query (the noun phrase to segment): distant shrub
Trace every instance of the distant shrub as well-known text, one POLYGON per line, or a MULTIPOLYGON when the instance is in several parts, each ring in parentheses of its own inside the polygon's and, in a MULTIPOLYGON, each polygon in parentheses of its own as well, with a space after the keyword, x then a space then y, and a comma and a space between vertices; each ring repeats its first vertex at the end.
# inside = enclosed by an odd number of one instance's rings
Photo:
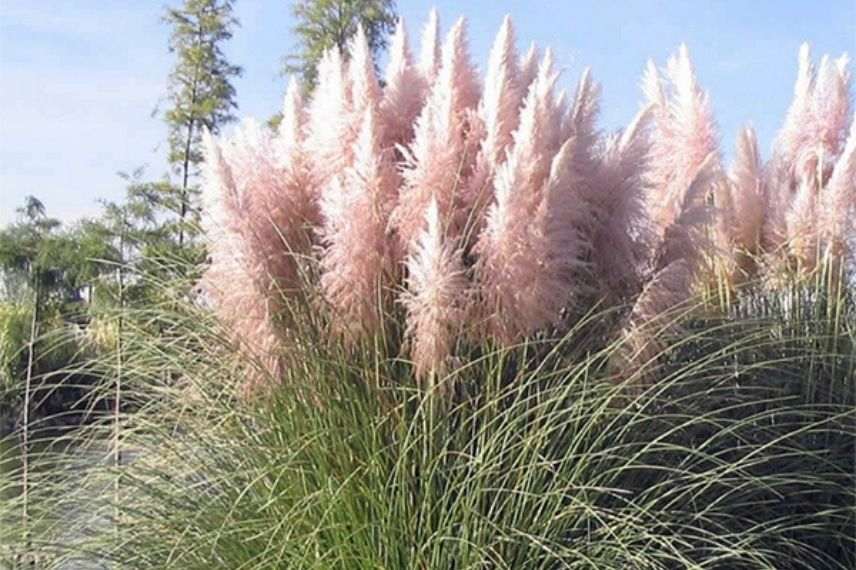
POLYGON ((0 389, 7 392, 20 377, 26 357, 25 350, 29 341, 31 314, 32 309, 22 304, 10 303, 0 303, 0 389))

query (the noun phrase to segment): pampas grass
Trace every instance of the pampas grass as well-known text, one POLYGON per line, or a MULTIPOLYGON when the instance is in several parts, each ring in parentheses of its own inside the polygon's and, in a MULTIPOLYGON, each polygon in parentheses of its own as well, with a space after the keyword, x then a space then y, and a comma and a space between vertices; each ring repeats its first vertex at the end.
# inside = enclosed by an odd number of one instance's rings
MULTIPOLYGON (((853 287, 854 143, 846 57, 812 66, 807 48, 801 50, 795 98, 771 157, 765 161, 751 128, 740 133, 734 166, 724 165, 711 105, 684 45, 662 70, 650 62, 642 82, 646 101, 630 125, 612 134, 598 129, 599 86, 586 69, 571 97, 556 87, 559 79, 550 49, 519 55, 510 18, 503 21, 482 82, 470 57, 464 20, 456 21, 440 47, 439 19, 432 12, 415 62, 400 22, 384 82, 375 77, 362 34, 357 34, 347 55, 332 49, 319 64, 319 87, 305 105, 292 83, 278 134, 245 125, 231 140, 206 139, 209 260, 200 295, 187 300, 165 282, 163 306, 122 311, 121 360, 109 355, 91 362, 109 395, 121 361, 122 397, 135 411, 75 435, 74 444, 92 449, 118 426, 128 462, 96 462, 79 478, 35 485, 32 540, 55 567, 84 555, 122 568, 710 568, 845 569, 855 565, 856 317, 853 287), (61 518, 75 511, 78 534, 63 534, 61 518), (77 491, 49 496, 58 487, 77 491)), ((36 464, 63 456, 41 455, 36 464)))
MULTIPOLYGON (((543 568, 565 567, 842 569, 852 567, 854 519, 856 328, 852 291, 834 301, 828 292, 795 280, 787 291, 746 290, 727 315, 705 315, 701 308, 661 314, 648 333, 660 339, 659 352, 634 370, 614 368, 626 345, 596 333, 609 314, 591 313, 563 336, 492 351, 475 347, 420 387, 394 344, 369 341, 348 348, 327 336, 326 316, 315 308, 300 325, 302 344, 291 352, 278 389, 257 402, 234 397, 247 374, 265 365, 231 346, 228 332, 202 309, 180 303, 130 314, 123 338, 125 396, 140 407, 123 419, 123 441, 130 461, 118 467, 96 461, 70 475, 38 479, 32 539, 46 568, 88 558, 123 568, 543 568), (111 484, 121 476, 118 517, 111 484), (75 513, 73 533, 68 532, 67 513, 75 513)), ((110 421, 78 436, 77 443, 95 451, 110 429, 110 421)), ((41 454, 34 461, 62 460, 63 454, 41 454)))
MULTIPOLYGON (((321 288, 323 303, 336 307, 341 317, 330 333, 356 341, 393 325, 381 322, 390 305, 407 297, 409 264, 423 244, 428 205, 435 203, 446 235, 460 250, 461 290, 473 306, 462 314, 453 307, 440 311, 479 323, 447 323, 442 328, 459 336, 440 343, 452 351, 464 341, 513 343, 566 329, 593 304, 629 305, 619 337, 639 338, 645 320, 686 302, 699 291, 714 290, 726 300, 743 281, 778 280, 793 271, 807 276, 833 264, 843 276, 852 272, 854 203, 853 140, 848 59, 823 57, 815 70, 807 47, 801 48, 794 99, 770 157, 765 161, 751 127, 739 134, 733 166, 724 165, 711 103, 685 45, 661 68, 649 61, 642 78, 644 105, 629 126, 613 134, 597 128, 600 89, 591 71, 584 69, 572 97, 555 87, 560 79, 550 49, 519 55, 511 18, 505 18, 493 44, 482 81, 469 54, 466 21, 458 19, 441 42, 438 14, 432 13, 424 30, 418 63, 412 57, 403 21, 398 23, 383 83, 375 75, 364 34, 357 32, 346 55, 331 49, 319 64, 319 86, 304 109, 296 83, 288 89, 282 128, 273 137, 246 126, 232 140, 208 142, 208 232, 212 261, 205 278, 216 311, 265 359, 276 377, 280 352, 294 337, 286 319, 280 319, 280 293, 307 296, 295 280, 297 259, 307 256, 320 266, 320 281, 304 283, 310 289, 321 288)), ((435 332, 427 338, 403 344, 415 350, 436 343, 435 332)), ((399 329, 413 331, 433 329, 405 322, 399 329)))

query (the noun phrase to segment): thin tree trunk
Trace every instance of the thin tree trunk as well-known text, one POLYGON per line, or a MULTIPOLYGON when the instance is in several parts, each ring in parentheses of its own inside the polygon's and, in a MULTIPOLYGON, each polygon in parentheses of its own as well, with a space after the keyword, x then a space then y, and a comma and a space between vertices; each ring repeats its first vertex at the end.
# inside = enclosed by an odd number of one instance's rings
POLYGON ((34 279, 34 306, 32 315, 28 347, 28 354, 24 395, 23 426, 21 442, 22 452, 22 526, 24 533, 25 550, 29 551, 30 547, 29 518, 29 481, 30 467, 29 463, 30 427, 30 415, 32 382, 34 362, 34 346, 38 331, 38 321, 40 300, 40 290, 38 272, 34 279))
MULTIPOLYGON (((194 110, 198 94, 199 72, 199 66, 194 67, 194 75, 189 106, 190 112, 190 119, 187 128, 187 134, 184 151, 182 168, 183 170, 183 178, 180 196, 180 216, 179 239, 179 247, 183 247, 185 235, 184 226, 188 208, 188 192, 190 159, 193 131, 195 124, 194 110)), ((197 42, 202 43, 202 30, 200 22, 200 26, 197 30, 197 42)))
POLYGON ((119 306, 119 313, 117 325, 117 363, 114 398, 113 463, 115 472, 114 487, 114 503, 115 507, 114 518, 114 527, 117 533, 119 529, 119 493, 120 489, 119 474, 119 469, 121 465, 121 442, 120 438, 121 420, 121 408, 123 364, 122 342, 124 310, 124 255, 125 239, 124 234, 125 230, 123 218, 123 226, 120 232, 120 264, 117 270, 119 306))
MULTIPOLYGON (((179 247, 182 247, 184 243, 184 226, 188 208, 188 194, 190 154, 195 119, 191 118, 188 126, 184 152, 182 170, 183 168, 183 178, 180 196, 180 216, 179 239, 179 247)), ((191 101, 191 108, 195 105, 196 91, 196 82, 194 86, 191 101)))

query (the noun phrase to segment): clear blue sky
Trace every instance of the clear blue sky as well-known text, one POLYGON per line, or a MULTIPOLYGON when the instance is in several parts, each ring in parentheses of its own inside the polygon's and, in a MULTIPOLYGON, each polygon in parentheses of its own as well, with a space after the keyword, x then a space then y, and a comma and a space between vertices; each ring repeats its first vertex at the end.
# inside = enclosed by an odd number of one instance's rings
MULTIPOLYGON (((122 194, 122 182, 115 174, 146 164, 149 178, 160 178, 166 173, 163 123, 151 114, 162 104, 172 59, 166 48, 168 31, 160 22, 164 0, 0 0, 0 225, 14 219, 14 209, 28 193, 43 199, 50 213, 65 220, 98 212, 97 198, 118 199, 122 194)), ((750 121, 758 130, 763 149, 768 149, 790 99, 799 43, 809 40, 815 54, 856 52, 856 0, 761 0, 695 1, 513 0, 441 1, 399 0, 399 13, 405 17, 414 41, 430 6, 437 6, 445 29, 459 14, 468 17, 474 58, 482 69, 495 31, 506 13, 513 16, 522 50, 531 40, 552 47, 565 71, 563 82, 570 87, 584 66, 590 66, 603 87, 601 127, 612 129, 625 125, 640 103, 639 78, 649 56, 661 64, 682 41, 688 44, 703 85, 711 94, 725 148, 729 150, 740 126, 750 121)), ((282 56, 294 46, 288 0, 237 0, 237 14, 242 24, 227 49, 228 56, 246 70, 236 84, 240 114, 266 118, 278 109, 285 81, 278 73, 282 56)))

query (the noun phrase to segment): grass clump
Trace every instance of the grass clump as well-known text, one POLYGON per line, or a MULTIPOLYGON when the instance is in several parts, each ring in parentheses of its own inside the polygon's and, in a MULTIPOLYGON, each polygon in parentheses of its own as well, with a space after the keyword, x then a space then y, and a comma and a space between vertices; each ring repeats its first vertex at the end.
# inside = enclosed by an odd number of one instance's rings
MULTIPOLYGON (((725 316, 696 307, 688 314, 664 320, 657 357, 629 371, 621 367, 623 346, 602 333, 610 315, 589 315, 559 340, 545 338, 509 349, 472 348, 450 375, 415 384, 411 367, 383 337, 347 350, 324 334, 322 324, 305 322, 276 387, 249 400, 236 396, 247 375, 265 368, 229 345, 227 334, 198 309, 185 306, 145 311, 128 320, 123 363, 128 394, 139 410, 122 418, 123 464, 98 463, 77 479, 79 491, 53 498, 53 512, 82 512, 76 537, 61 544, 46 531, 37 540, 59 562, 84 552, 120 568, 535 568, 710 568, 841 569, 853 567, 856 524, 856 330, 851 299, 840 298, 831 312, 808 287, 793 287, 794 298, 747 291, 725 316)), ((93 442, 106 438, 93 427, 93 442)))

